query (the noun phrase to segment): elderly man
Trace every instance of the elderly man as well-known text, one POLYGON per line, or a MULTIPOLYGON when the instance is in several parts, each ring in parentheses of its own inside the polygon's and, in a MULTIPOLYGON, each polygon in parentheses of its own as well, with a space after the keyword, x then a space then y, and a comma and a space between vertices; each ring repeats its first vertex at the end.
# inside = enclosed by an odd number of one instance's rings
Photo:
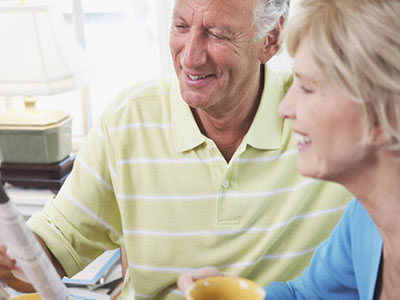
POLYGON ((314 249, 330 233, 350 198, 349 192, 336 185, 301 177, 296 170, 296 142, 287 123, 277 115, 279 103, 291 82, 291 77, 279 74, 266 65, 280 48, 280 35, 288 10, 288 0, 176 0, 170 38, 170 46, 177 77, 129 88, 112 104, 89 135, 78 156, 72 173, 56 198, 48 203, 41 214, 34 215, 27 223, 48 248, 61 274, 73 275, 106 249, 126 247, 128 269, 124 289, 125 299, 182 299, 174 284, 179 273, 206 265, 218 266, 224 273, 248 277, 264 285, 273 279, 286 280, 297 276, 308 263, 314 249))

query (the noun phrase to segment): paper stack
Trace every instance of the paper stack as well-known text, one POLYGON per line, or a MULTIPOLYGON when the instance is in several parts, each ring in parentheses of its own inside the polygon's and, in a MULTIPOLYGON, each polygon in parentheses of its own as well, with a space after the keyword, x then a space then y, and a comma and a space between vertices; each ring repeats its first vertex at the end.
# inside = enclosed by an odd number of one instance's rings
POLYGON ((83 270, 74 276, 70 278, 65 277, 63 280, 72 296, 77 299, 92 300, 115 300, 120 299, 123 285, 122 278, 122 270, 120 262, 120 249, 106 251, 92 262, 83 270))

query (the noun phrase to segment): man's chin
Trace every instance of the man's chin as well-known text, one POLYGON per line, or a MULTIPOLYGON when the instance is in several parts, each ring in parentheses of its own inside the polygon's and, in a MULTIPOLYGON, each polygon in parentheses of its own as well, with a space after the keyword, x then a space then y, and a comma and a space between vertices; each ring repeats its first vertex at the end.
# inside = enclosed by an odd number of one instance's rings
POLYGON ((196 108, 204 108, 208 107, 211 101, 210 102, 210 97, 207 95, 203 95, 202 93, 196 92, 186 91, 182 93, 182 97, 187 104, 191 107, 196 108))

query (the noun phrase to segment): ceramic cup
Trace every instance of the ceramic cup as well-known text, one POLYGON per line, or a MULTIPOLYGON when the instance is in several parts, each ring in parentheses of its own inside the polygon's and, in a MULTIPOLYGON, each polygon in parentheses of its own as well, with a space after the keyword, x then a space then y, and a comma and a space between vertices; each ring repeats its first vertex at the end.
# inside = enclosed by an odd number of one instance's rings
POLYGON ((265 290, 256 283, 250 280, 238 277, 211 277, 196 281, 194 285, 188 290, 185 296, 189 300, 259 300, 263 300, 265 296, 265 290))

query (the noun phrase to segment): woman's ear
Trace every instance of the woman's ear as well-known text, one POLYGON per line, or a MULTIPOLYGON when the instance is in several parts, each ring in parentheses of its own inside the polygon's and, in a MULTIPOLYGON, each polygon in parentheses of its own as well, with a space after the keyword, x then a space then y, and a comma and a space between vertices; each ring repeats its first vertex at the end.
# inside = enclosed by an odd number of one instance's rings
POLYGON ((373 111, 371 106, 367 105, 367 111, 372 119, 372 121, 369 130, 368 142, 372 145, 376 147, 383 147, 391 145, 393 141, 388 132, 385 128, 397 128, 396 113, 394 110, 389 108, 389 106, 385 107, 385 112, 384 117, 379 117, 377 112, 373 111))
POLYGON ((387 136, 385 132, 380 124, 374 124, 372 128, 370 128, 369 132, 368 143, 373 146, 377 148, 380 148, 384 146, 387 146, 390 141, 389 141, 387 136))
POLYGON ((281 35, 282 37, 283 26, 285 22, 285 17, 281 16, 274 29, 273 29, 264 37, 263 42, 263 48, 261 53, 259 57, 261 63, 264 64, 267 62, 280 50, 282 42, 281 35))

